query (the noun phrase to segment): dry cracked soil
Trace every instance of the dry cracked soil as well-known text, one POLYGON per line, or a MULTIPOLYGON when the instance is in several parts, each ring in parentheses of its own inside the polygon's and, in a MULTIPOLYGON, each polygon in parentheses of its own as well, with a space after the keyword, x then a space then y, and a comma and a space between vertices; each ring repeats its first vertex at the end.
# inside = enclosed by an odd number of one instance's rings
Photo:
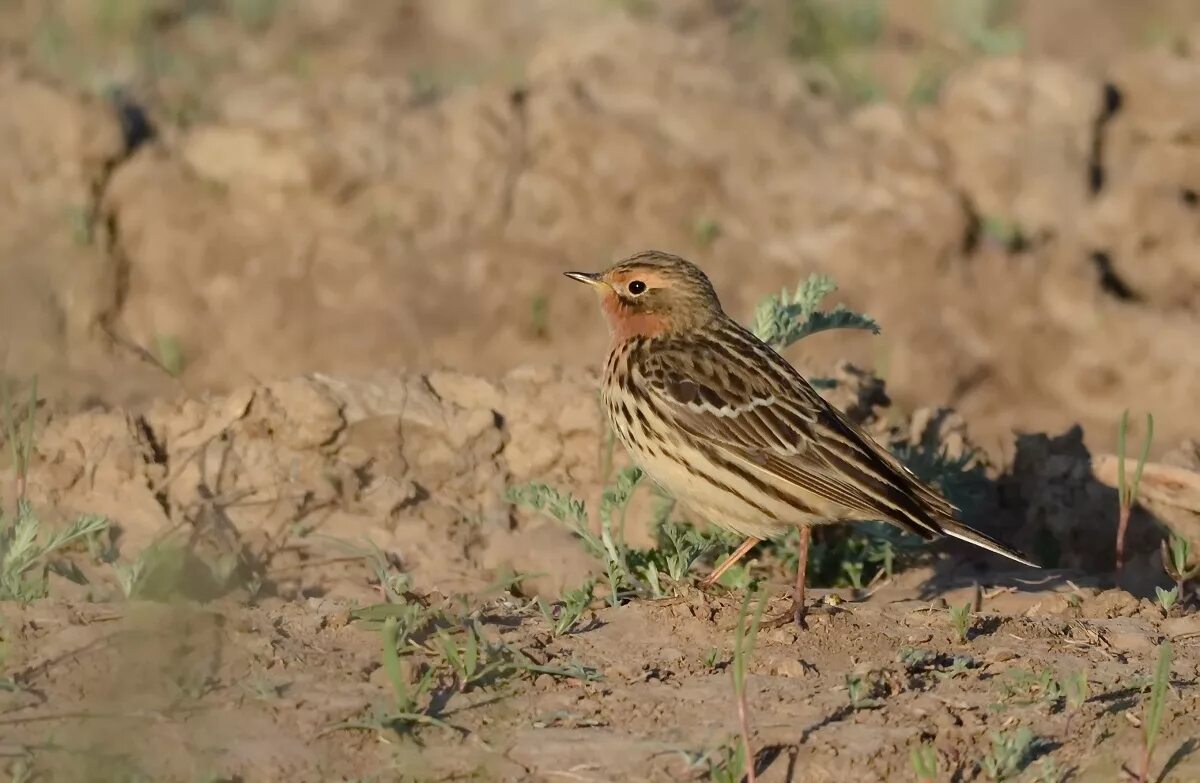
MULTIPOLYGON (((48 597, 0 603, 0 758, 14 780, 297 781, 366 780, 720 781, 741 732, 733 672, 745 583, 698 589, 715 551, 652 594, 610 602, 604 566, 566 525, 510 503, 509 489, 535 481, 571 491, 595 510, 624 455, 612 453, 594 391, 606 338, 592 302, 560 277, 651 246, 684 254, 710 271, 728 311, 749 321, 761 297, 819 272, 837 280, 835 300, 877 318, 883 335, 831 331, 787 350, 799 368, 837 381, 826 395, 891 447, 965 460, 974 523, 1045 562, 1040 572, 941 543, 857 588, 846 572, 816 588, 809 628, 762 628, 745 667, 749 742, 760 781, 919 781, 911 754, 925 747, 940 781, 1118 781, 1139 768, 1155 663, 1166 645, 1173 652, 1151 780, 1200 781, 1200 597, 1192 585, 1170 611, 1161 608, 1165 528, 1200 551, 1200 113, 1200 6, 1171 1, 849 2, 852 14, 820 0, 411 0, 372 4, 335 0, 0 0, 0 381, 15 392, 7 421, 34 429, 26 476, 9 427, 0 436, 0 499, 10 524, 20 490, 48 535, 86 514, 110 523, 45 560, 48 597), (1154 434, 1120 583, 1113 574, 1118 502, 1115 422, 1130 408, 1136 445, 1143 411, 1154 412, 1154 434), (573 590, 595 578, 596 596, 571 620, 573 590), (972 607, 961 635, 949 609, 972 607), (33 411, 21 402, 36 376, 33 411)), ((787 609, 787 557, 767 548, 746 569, 769 593, 768 617, 787 609)), ((631 501, 623 534, 635 549, 655 546, 650 489, 631 501)))

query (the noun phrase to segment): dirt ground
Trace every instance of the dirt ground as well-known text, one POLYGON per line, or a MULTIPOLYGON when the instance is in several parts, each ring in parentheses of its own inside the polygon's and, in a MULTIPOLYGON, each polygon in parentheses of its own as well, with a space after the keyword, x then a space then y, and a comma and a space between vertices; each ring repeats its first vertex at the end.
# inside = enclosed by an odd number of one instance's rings
MULTIPOLYGON (((807 630, 764 629, 748 666, 751 741, 762 781, 915 780, 909 753, 925 741, 937 752, 938 780, 981 781, 998 732, 1035 735, 1016 780, 1114 781, 1138 761, 1150 677, 1162 642, 1174 645, 1165 726, 1153 760, 1161 781, 1200 780, 1200 622, 1196 596, 1163 613, 1153 588, 1169 586, 1159 548, 1163 523, 1200 547, 1200 305, 1200 115, 1200 6, 1184 1, 941 2, 902 0, 817 35, 811 3, 798 0, 545 0, 355 3, 343 0, 0 0, 0 379, 40 389, 27 498, 50 529, 88 513, 108 517, 112 533, 72 548, 50 574, 49 599, 0 605, 0 758, 15 780, 656 780, 709 779, 739 729, 730 662, 742 590, 675 584, 665 598, 608 606, 599 596, 565 634, 538 610, 604 570, 564 526, 508 503, 506 489, 533 480, 573 491, 596 509, 609 468, 594 387, 606 337, 592 301, 560 277, 650 246, 685 254, 710 271, 728 311, 749 318, 761 297, 822 271, 838 281, 837 300, 878 319, 883 335, 821 334, 787 352, 800 368, 840 380, 830 397, 890 443, 979 450, 984 467, 974 522, 1048 564, 1033 572, 951 545, 865 590, 831 589, 807 630), (420 705, 440 721, 387 729, 375 718, 396 707, 375 604, 436 607, 510 669, 469 685, 420 665, 446 637, 423 628, 403 676, 436 678, 420 705), (1121 589, 1113 581, 1115 425, 1123 409, 1155 414, 1155 438, 1121 589), (971 633, 959 640, 946 607, 975 602, 971 633), (1078 707, 1055 689, 1082 672, 1090 694, 1078 707), (160 563, 128 600, 122 585, 136 564, 160 563), (176 560, 149 556, 166 540, 186 542, 176 560)), ((784 609, 787 569, 766 553, 753 566, 784 609)), ((0 502, 12 509, 15 469, 7 441, 0 450, 0 502)), ((636 547, 654 544, 637 505, 628 536, 636 547)))

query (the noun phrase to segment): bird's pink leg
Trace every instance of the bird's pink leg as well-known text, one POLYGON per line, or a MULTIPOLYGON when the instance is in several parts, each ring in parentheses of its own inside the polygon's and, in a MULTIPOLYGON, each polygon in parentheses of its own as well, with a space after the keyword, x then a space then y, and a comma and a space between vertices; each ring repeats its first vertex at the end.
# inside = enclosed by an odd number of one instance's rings
POLYGON ((793 621, 801 629, 807 629, 805 620, 806 612, 805 589, 809 547, 811 542, 811 526, 805 525, 800 527, 800 532, 797 555, 797 569, 793 592, 792 611, 763 621, 761 628, 779 628, 793 621))
POLYGON ((806 614, 805 597, 805 587, 809 548, 811 540, 811 525, 802 525, 800 531, 797 558, 797 570, 794 588, 792 614, 797 625, 802 628, 806 626, 804 619, 806 614))
POLYGON ((725 572, 739 561, 754 546, 759 543, 761 539, 749 537, 717 568, 700 582, 701 587, 709 587, 716 583, 725 572))

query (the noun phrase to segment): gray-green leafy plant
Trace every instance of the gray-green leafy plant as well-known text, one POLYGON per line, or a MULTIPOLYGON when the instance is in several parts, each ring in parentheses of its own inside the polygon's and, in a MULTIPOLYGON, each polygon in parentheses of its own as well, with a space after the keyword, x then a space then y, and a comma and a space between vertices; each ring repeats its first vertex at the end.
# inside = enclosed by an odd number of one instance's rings
POLYGON ((414 683, 410 683, 408 674, 400 658, 399 648, 403 641, 400 634, 400 619, 396 616, 386 617, 380 630, 382 646, 382 662, 385 673, 392 688, 393 702, 391 711, 376 714, 372 723, 396 730, 408 724, 425 724, 446 727, 448 724, 427 712, 421 703, 433 688, 435 671, 432 667, 426 667, 414 683))
POLYGON ((237 21, 248 31, 254 33, 261 33, 269 27, 279 11, 281 0, 232 0, 230 6, 237 21))
POLYGON ((949 0, 945 5, 950 26, 974 49, 983 54, 993 56, 1018 54, 1025 46, 1024 32, 1017 27, 1005 22, 1011 3, 1006 0, 949 0))
POLYGON ((10 449, 14 481, 14 501, 18 506, 26 496, 27 480, 33 452, 37 407, 37 378, 35 375, 30 384, 28 400, 22 407, 14 401, 13 391, 6 379, 0 378, 0 402, 3 406, 3 417, 4 435, 10 449))
POLYGON ((948 608, 948 611, 951 624, 955 631, 959 642, 964 644, 968 639, 968 635, 973 623, 972 614, 972 605, 970 601, 960 606, 952 606, 948 608))
POLYGON ((880 37, 884 24, 884 4, 882 0, 789 0, 790 24, 789 50, 792 55, 823 70, 843 96, 855 103, 864 103, 880 97, 882 90, 863 63, 855 61, 857 56, 880 37))
POLYGON ((832 329, 858 329, 877 334, 881 331, 879 324, 868 316, 850 310, 841 304, 830 310, 820 310, 820 303, 838 288, 831 278, 823 275, 812 275, 791 292, 785 289, 777 295, 768 296, 756 308, 751 329, 759 339, 778 349, 787 347, 809 336, 832 329))
POLYGON ((876 684, 871 678, 871 674, 864 675, 857 673, 850 673, 845 676, 845 683, 851 708, 855 710, 875 708, 881 706, 883 702, 879 699, 872 697, 876 689, 876 684))
POLYGON ((896 658, 902 665, 907 673, 911 675, 933 674, 939 680, 953 678, 967 673, 973 669, 979 668, 980 662, 969 654, 945 655, 926 649, 911 647, 902 647, 896 658))
POLYGON ((243 569, 244 562, 240 552, 232 551, 203 557, 179 534, 171 534, 154 541, 143 549, 130 561, 112 563, 117 582, 124 596, 129 599, 167 601, 181 597, 210 598, 225 594, 238 587, 247 587, 252 595, 261 587, 261 578, 255 574, 247 574, 243 569))
POLYGON ((581 587, 565 592, 560 603, 554 604, 549 603, 539 596, 537 602, 540 611, 544 619, 550 624, 555 636, 562 635, 571 631, 584 612, 590 605, 594 598, 595 579, 588 579, 581 587))
POLYGON ((1141 783, 1147 783, 1151 780, 1150 775, 1152 756, 1160 735, 1164 718, 1173 654, 1173 647, 1169 641, 1164 641, 1160 646, 1156 665, 1151 685, 1150 698, 1146 705, 1142 723, 1143 735, 1142 751, 1137 779, 1141 783))
POLYGON ((659 532, 668 538, 672 549, 637 550, 628 546, 624 538, 625 514, 643 475, 638 467, 625 467, 603 490, 598 508, 599 534, 594 531, 585 503, 572 495, 538 482, 509 488, 507 498, 515 504, 543 513, 564 524, 577 535, 587 552, 604 564, 611 606, 631 597, 663 597, 666 593, 663 577, 680 580, 691 565, 710 545, 701 537, 668 523, 669 504, 660 504, 654 522, 659 532))
POLYGON ((549 338, 550 327, 549 299, 544 295, 540 294, 533 297, 530 303, 530 322, 533 334, 538 339, 545 339, 549 338))
MULTIPOLYGON (((97 515, 83 515, 62 529, 45 536, 40 521, 26 497, 28 476, 33 454, 37 400, 37 378, 31 383, 28 401, 22 406, 15 405, 8 383, 0 379, 0 394, 2 398, 4 435, 10 449, 14 476, 15 509, 11 513, 0 508, 0 600, 15 600, 27 602, 46 596, 48 589, 48 576, 53 564, 51 556, 75 542, 95 537, 108 528, 108 519, 97 515)), ((81 579, 77 570, 60 571, 70 578, 81 579)))
POLYGON ((694 230, 698 244, 706 248, 711 247, 721 235, 721 227, 719 222, 711 218, 702 218, 695 223, 694 230))
MULTIPOLYGON (((1043 704, 1052 709, 1056 709, 1064 696, 1064 687, 1049 667, 1036 670, 1025 668, 1019 668, 1006 672, 999 682, 1004 701, 1022 705, 1043 704)), ((1086 680, 1082 687, 1086 687, 1086 680)))
POLYGON ((930 64, 920 68, 909 89, 907 100, 910 104, 919 106, 936 104, 947 76, 945 70, 934 65, 930 64))
POLYGON ((1185 536, 1178 535, 1173 531, 1167 530, 1167 541, 1162 542, 1162 557, 1165 571, 1176 583, 1176 599, 1184 599, 1189 582, 1195 578, 1200 572, 1200 562, 1191 565, 1191 548, 1189 539, 1185 536))
POLYGON ((173 377, 178 378, 184 370, 186 362, 182 344, 176 336, 169 334, 157 334, 154 339, 155 347, 154 355, 163 370, 173 377))
POLYGON ((991 734, 992 748, 981 764, 985 774, 992 780, 997 782, 1009 780, 1023 769, 1029 761, 1029 757, 1038 742, 1035 734, 1027 727, 1021 727, 1014 731, 996 731, 991 734))
MULTIPOLYGON (((383 667, 392 689, 391 703, 375 710, 364 719, 341 723, 328 727, 327 731, 350 729, 408 731, 419 725, 449 726, 443 716, 437 713, 437 700, 433 698, 434 691, 466 691, 504 686, 517 678, 547 674, 555 677, 588 680, 600 679, 597 672, 572 660, 563 666, 537 663, 517 646, 502 639, 489 638, 478 616, 481 608, 474 603, 479 597, 459 595, 444 599, 438 606, 428 606, 399 594, 395 599, 352 610, 350 618, 367 628, 379 630, 383 647, 383 667)), ((482 592, 483 596, 512 585, 509 579, 482 592)))
POLYGON ((923 742, 910 749, 910 761, 917 783, 935 783, 938 771, 937 754, 933 745, 927 742, 923 742))
MULTIPOLYGON (((0 600, 19 600, 25 602, 46 597, 50 571, 54 566, 52 556, 67 546, 108 529, 108 519, 92 514, 81 515, 69 525, 42 537, 41 524, 28 501, 23 500, 18 503, 16 517, 0 513, 0 600)), ((77 575, 73 573, 60 572, 66 575, 77 575)))
POLYGON ((1068 771, 1060 769, 1058 765, 1051 756, 1046 756, 1040 761, 1036 770, 1036 778, 1039 783, 1062 783, 1068 771))
POLYGON ((1155 588, 1157 600, 1164 614, 1169 614, 1177 602, 1180 594, 1180 590, 1178 586, 1174 587, 1169 590, 1156 586, 1155 588))
POLYGON ((1067 714, 1067 720, 1065 731, 1069 736, 1072 719, 1082 708, 1089 698, 1089 682, 1087 669, 1081 669, 1061 678, 1061 689, 1064 697, 1067 714))
POLYGON ((982 235, 989 240, 1009 252, 1017 252, 1025 242, 1020 226, 1012 219, 999 215, 988 215, 983 217, 980 228, 982 235))
POLYGON ((1119 512, 1117 538, 1115 548, 1115 562, 1118 575, 1123 572, 1125 557, 1125 538, 1132 509, 1138 498, 1140 483, 1153 437, 1154 423, 1153 416, 1148 413, 1146 417, 1146 430, 1141 451, 1132 481, 1127 481, 1126 470, 1126 441, 1129 413, 1126 409, 1122 414, 1118 430, 1118 440, 1117 455, 1119 512))

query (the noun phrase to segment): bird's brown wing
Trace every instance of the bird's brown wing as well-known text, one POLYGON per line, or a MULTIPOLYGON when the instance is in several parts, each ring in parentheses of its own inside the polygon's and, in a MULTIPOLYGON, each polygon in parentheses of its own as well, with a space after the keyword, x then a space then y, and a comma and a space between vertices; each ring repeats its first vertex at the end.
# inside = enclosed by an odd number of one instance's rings
POLYGON ((717 344, 663 346, 646 357, 641 370, 657 409, 702 444, 757 467, 781 482, 838 504, 866 518, 888 519, 927 538, 943 533, 937 517, 955 515, 954 507, 915 477, 910 471, 820 396, 787 362, 761 343, 744 333, 736 335, 743 341, 732 346, 717 344))

